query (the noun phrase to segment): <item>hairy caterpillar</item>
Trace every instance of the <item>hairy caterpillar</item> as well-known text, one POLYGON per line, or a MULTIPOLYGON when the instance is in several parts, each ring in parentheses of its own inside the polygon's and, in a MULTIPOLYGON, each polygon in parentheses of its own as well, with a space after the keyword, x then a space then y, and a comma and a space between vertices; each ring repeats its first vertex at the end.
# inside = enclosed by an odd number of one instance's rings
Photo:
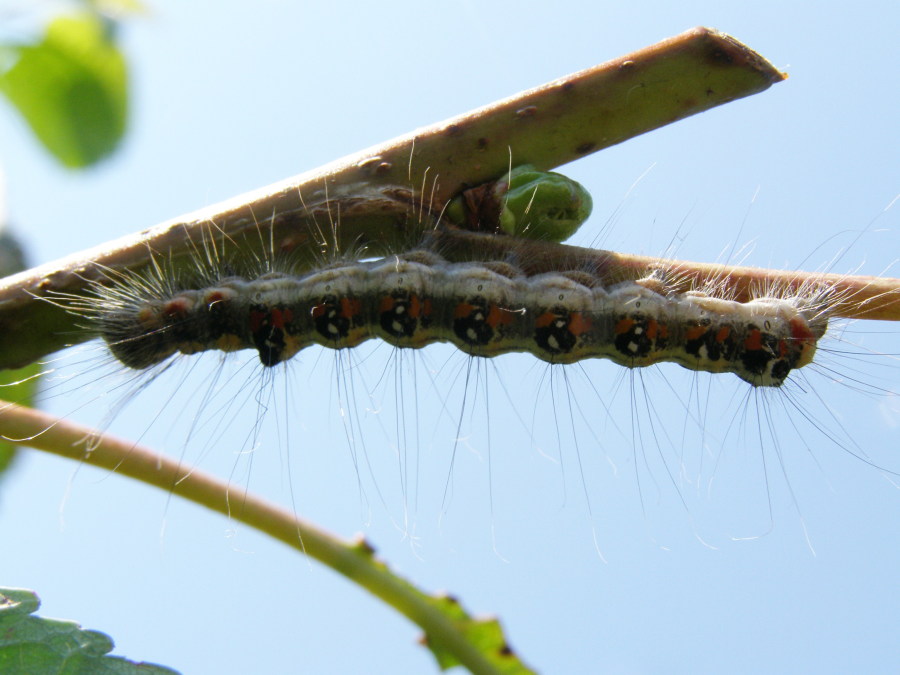
POLYGON ((732 372, 755 386, 780 386, 792 369, 811 363, 817 340, 827 329, 827 306, 819 300, 806 304, 764 296, 742 304, 695 291, 683 294, 658 292, 659 281, 623 282, 607 289, 586 272, 548 273, 528 278, 508 263, 448 263, 432 252, 416 251, 376 261, 338 264, 300 276, 271 272, 256 279, 234 277, 198 279, 190 286, 175 286, 157 264, 151 278, 119 273, 109 276, 112 286, 95 285, 93 297, 61 296, 71 309, 86 316, 118 360, 135 370, 154 366, 177 352, 188 354, 208 350, 257 349, 263 366, 276 366, 312 343, 337 349, 353 347, 376 336, 398 347, 422 347, 434 342, 451 342, 471 356, 492 356, 522 350, 550 363, 571 363, 588 358, 607 358, 631 368, 669 360, 688 368, 713 372, 732 372))
MULTIPOLYGON (((457 263, 441 256, 441 218, 424 204, 414 213, 425 236, 420 247, 375 260, 363 259, 363 252, 342 252, 331 205, 318 208, 332 222, 322 223, 308 210, 320 251, 331 251, 310 269, 304 257, 299 265, 274 251, 274 242, 260 230, 259 244, 269 243, 249 256, 211 223, 185 271, 156 256, 144 272, 102 268, 81 294, 53 292, 47 299, 79 317, 87 331, 102 339, 114 359, 139 375, 142 387, 179 359, 206 351, 256 350, 264 374, 289 361, 314 344, 334 350, 339 400, 357 397, 359 370, 352 352, 364 342, 377 337, 395 350, 395 363, 403 363, 402 352, 440 342, 451 343, 469 359, 468 372, 482 358, 522 352, 549 364, 551 397, 555 396, 552 370, 600 358, 633 370, 668 362, 717 378, 730 372, 755 388, 781 389, 793 371, 811 365, 835 307, 853 302, 853 296, 824 281, 762 280, 740 299, 726 278, 680 279, 683 272, 660 261, 617 282, 574 251, 561 255, 555 272, 526 273, 535 266, 510 249, 505 258, 479 259, 493 244, 494 236, 469 234, 473 260, 457 263)), ((525 166, 507 172, 508 198, 497 205, 514 231, 521 220, 537 239, 545 227, 557 227, 559 213, 582 212, 565 226, 567 233, 590 213, 590 196, 574 181, 525 166)), ((686 471, 671 459, 695 443, 705 446, 710 439, 688 441, 682 431, 681 449, 657 431, 654 407, 640 404, 634 392, 647 385, 631 380, 631 438, 618 432, 635 453, 645 453, 642 425, 648 425, 669 480, 686 471)), ((368 405, 353 399, 339 402, 351 420, 345 428, 358 476, 367 463, 365 433, 351 418, 368 405)), ((419 443, 406 440, 405 402, 395 411, 397 430, 388 444, 404 446, 403 455, 419 443)), ((408 505, 408 473, 419 461, 405 456, 400 462, 404 510, 408 505)), ((698 430, 705 415, 696 402, 680 402, 698 430)), ((827 422, 815 421, 818 432, 848 450, 827 422)), ((480 365, 463 389, 487 387, 480 365)), ((805 418, 810 413, 788 385, 785 395, 805 418)), ((459 405, 457 437, 469 405, 466 391, 459 405)), ((748 395, 744 406, 771 405, 748 395)), ((601 397, 600 406, 615 423, 616 416, 601 397)), ((400 400, 403 386, 395 380, 394 398, 400 400)), ((206 407, 213 393, 199 395, 206 407)), ((270 406, 258 400, 261 415, 270 406)), ((414 425, 428 424, 413 414, 414 425)), ((589 429, 599 447, 605 444, 589 429)), ((449 464, 455 463, 457 440, 449 464)), ((560 415, 554 400, 552 417, 560 415)), ((361 387, 371 396, 370 384, 361 387)))
MULTIPOLYGON (((512 261, 452 263, 426 248, 371 261, 340 255, 311 271, 295 272, 273 253, 241 263, 224 260, 212 237, 197 249, 194 273, 180 274, 159 261, 145 273, 105 271, 104 283, 93 284, 85 295, 59 294, 52 299, 87 321, 87 327, 104 340, 116 360, 137 372, 147 370, 151 378, 178 353, 184 356, 217 349, 226 352, 256 350, 264 372, 289 361, 312 343, 338 350, 334 360, 339 406, 348 415, 344 433, 350 444, 357 475, 371 471, 367 447, 373 443, 358 424, 369 404, 357 398, 359 391, 372 393, 371 383, 362 383, 359 365, 352 353, 364 340, 379 338, 397 350, 395 369, 402 363, 404 350, 449 341, 470 359, 524 351, 558 369, 594 357, 633 369, 669 361, 714 378, 732 372, 755 388, 782 388, 792 371, 812 364, 819 339, 826 333, 831 307, 846 299, 825 284, 781 287, 776 284, 753 289, 756 297, 742 303, 730 299, 727 286, 712 282, 699 284, 690 292, 667 291, 667 282, 678 277, 678 270, 656 269, 641 279, 604 285, 586 269, 526 276, 512 261)), ((639 403, 648 394, 634 394, 651 381, 643 377, 630 385, 632 430, 616 433, 635 453, 647 453, 646 444, 657 445, 664 470, 677 482, 675 475, 693 472, 687 459, 673 459, 696 443, 717 447, 727 442, 701 433, 699 439, 682 438, 680 450, 666 435, 658 434, 654 408, 639 403)), ((399 447, 401 492, 405 510, 411 497, 409 484, 417 480, 419 440, 410 440, 408 426, 430 426, 401 402, 394 411, 396 431, 385 439, 399 447)), ((458 436, 473 398, 483 397, 487 406, 496 406, 478 387, 488 387, 476 364, 475 379, 466 376, 462 400, 453 404, 458 436)), ((557 418, 573 415, 570 394, 551 390, 553 411, 535 409, 532 428, 541 417, 557 418), (569 412, 557 407, 568 399, 569 412)), ((703 428, 706 414, 692 394, 677 405, 684 407, 691 427, 703 428)), ((827 420, 816 420, 817 430, 842 447, 854 451, 827 420)), ((803 401, 787 385, 785 394, 798 413, 810 417, 803 401)), ((536 447, 562 445, 562 438, 538 440, 532 429, 531 442, 536 447)), ((400 385, 395 379, 393 396, 399 402, 403 388, 418 392, 418 384, 400 385)), ((745 406, 771 405, 755 395, 746 394, 745 406)), ((607 400, 592 415, 622 417, 611 411, 607 400)), ((581 465, 575 426, 608 424, 569 421, 581 465)), ((609 443, 599 441, 597 431, 588 428, 599 450, 609 443)), ((212 394, 197 390, 201 401, 211 401, 212 394)), ((583 417, 588 404, 582 403, 575 417, 583 417)), ((238 403, 220 403, 229 410, 238 403)), ((780 442, 772 437, 763 446, 780 442)), ((585 499, 592 501, 585 483, 585 499)), ((537 372, 535 382, 547 377, 537 372)))

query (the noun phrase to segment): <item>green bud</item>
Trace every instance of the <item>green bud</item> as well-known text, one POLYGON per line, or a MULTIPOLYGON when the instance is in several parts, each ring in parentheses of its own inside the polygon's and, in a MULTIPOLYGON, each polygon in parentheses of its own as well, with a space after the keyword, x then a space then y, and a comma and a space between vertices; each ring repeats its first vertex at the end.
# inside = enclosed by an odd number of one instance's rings
POLYGON ((501 205, 499 224, 501 229, 511 235, 556 242, 561 242, 569 238, 591 214, 592 200, 586 189, 577 182, 558 173, 539 171, 530 165, 523 165, 515 168, 495 184, 494 197, 501 205))

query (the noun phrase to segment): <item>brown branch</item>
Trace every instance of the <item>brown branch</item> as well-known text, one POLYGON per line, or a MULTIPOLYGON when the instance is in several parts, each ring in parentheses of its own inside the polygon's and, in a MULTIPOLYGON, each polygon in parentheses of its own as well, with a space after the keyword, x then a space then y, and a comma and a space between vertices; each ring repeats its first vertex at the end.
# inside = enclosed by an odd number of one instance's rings
POLYGON ((50 291, 75 292, 98 273, 94 264, 138 270, 147 264, 153 252, 178 260, 188 257, 212 226, 238 246, 267 247, 268 234, 260 235, 259 229, 271 227, 276 248, 313 251, 322 245, 318 230, 340 220, 337 245, 344 249, 369 244, 371 254, 408 249, 420 237, 423 225, 415 215, 427 205, 435 212, 465 188, 499 177, 508 168, 511 158, 517 164, 529 163, 542 170, 553 168, 664 125, 768 88, 785 77, 763 58, 726 34, 699 27, 660 43, 339 160, 332 164, 170 221, 116 241, 22 273, 0 281, 0 369, 24 365, 64 346, 88 338, 75 334, 74 319, 56 307, 33 299, 50 291))
POLYGON ((829 288, 829 315, 844 318, 899 321, 900 317, 900 279, 879 277, 778 270, 664 259, 510 237, 494 236, 464 231, 454 228, 442 228, 431 234, 429 245, 447 259, 455 261, 480 260, 510 260, 527 275, 574 270, 589 272, 605 285, 646 277, 655 269, 665 270, 670 289, 680 292, 714 286, 727 289, 728 296, 741 303, 759 295, 760 290, 775 288, 785 292, 829 288))

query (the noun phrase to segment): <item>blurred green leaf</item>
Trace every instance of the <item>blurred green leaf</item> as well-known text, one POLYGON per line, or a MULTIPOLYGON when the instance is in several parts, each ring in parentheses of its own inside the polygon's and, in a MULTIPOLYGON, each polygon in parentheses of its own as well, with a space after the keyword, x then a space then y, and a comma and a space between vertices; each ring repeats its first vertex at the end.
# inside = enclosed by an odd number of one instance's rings
POLYGON ((145 5, 138 0, 82 0, 85 4, 94 10, 107 16, 114 17, 119 17, 127 15, 146 13, 148 11, 145 5))
MULTIPOLYGON (((35 363, 21 369, 0 371, 0 398, 15 402, 21 405, 33 406, 37 385, 36 375, 42 370, 40 364, 35 363)), ((0 226, 0 277, 8 276, 26 268, 25 254, 16 238, 0 226)), ((18 451, 18 446, 7 442, 0 438, 0 479, 11 465, 18 451)))
POLYGON ((35 593, 27 590, 0 588, 0 673, 25 673, 33 675, 171 675, 177 671, 152 664, 130 662, 122 657, 106 655, 114 646, 113 641, 103 633, 84 629, 74 622, 47 619, 32 615, 41 604, 35 593))
POLYGON ((106 24, 97 16, 86 14, 52 20, 40 44, 7 47, 14 56, 15 63, 0 75, 0 89, 16 107, 45 147, 65 165, 73 168, 91 165, 110 154, 117 146, 125 131, 127 111, 127 75, 125 59, 108 37, 106 24))

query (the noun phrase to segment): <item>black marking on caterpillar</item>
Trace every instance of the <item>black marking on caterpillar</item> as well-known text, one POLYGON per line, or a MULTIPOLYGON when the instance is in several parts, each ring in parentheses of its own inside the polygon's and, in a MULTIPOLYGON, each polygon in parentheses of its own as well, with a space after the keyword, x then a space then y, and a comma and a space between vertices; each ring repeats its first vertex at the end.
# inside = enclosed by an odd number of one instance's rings
POLYGON ((549 363, 571 363, 591 358, 605 358, 627 367, 642 367, 669 361, 697 371, 730 372, 755 386, 781 386, 792 370, 812 363, 818 340, 828 327, 824 302, 766 296, 746 302, 729 301, 698 291, 677 294, 660 292, 661 282, 626 281, 606 288, 580 273, 549 273, 527 277, 505 263, 450 263, 434 253, 420 250, 375 261, 335 263, 301 275, 271 272, 256 279, 234 276, 212 277, 198 287, 174 288, 162 278, 150 280, 128 273, 116 273, 114 286, 93 285, 89 296, 61 295, 56 298, 71 311, 86 317, 118 361, 133 369, 147 369, 178 353, 189 354, 207 350, 257 349, 262 365, 274 367, 313 343, 335 349, 351 348, 376 337, 400 348, 419 348, 435 342, 451 342, 469 355, 491 357, 510 352, 527 352, 549 363))

